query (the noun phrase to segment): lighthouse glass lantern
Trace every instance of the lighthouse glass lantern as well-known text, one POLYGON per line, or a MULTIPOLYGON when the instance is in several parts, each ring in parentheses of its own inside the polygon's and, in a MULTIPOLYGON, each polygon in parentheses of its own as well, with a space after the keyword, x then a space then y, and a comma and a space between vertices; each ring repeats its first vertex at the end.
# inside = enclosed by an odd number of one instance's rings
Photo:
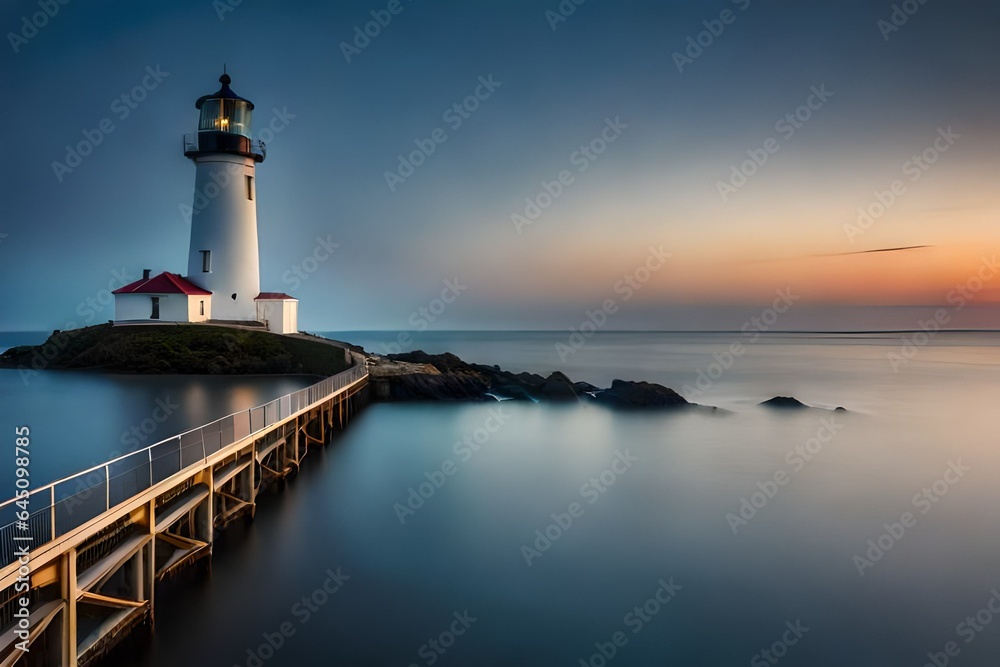
POLYGON ((258 162, 262 162, 267 152, 262 141, 253 139, 251 121, 254 105, 251 101, 237 95, 230 87, 231 79, 225 72, 219 79, 222 88, 212 94, 200 97, 195 104, 200 113, 197 134, 185 135, 185 155, 193 159, 200 154, 224 152, 244 155, 258 162))
POLYGON ((251 116, 253 106, 247 100, 237 99, 214 98, 205 100, 202 105, 199 126, 199 132, 213 131, 233 133, 249 138, 251 137, 251 116))

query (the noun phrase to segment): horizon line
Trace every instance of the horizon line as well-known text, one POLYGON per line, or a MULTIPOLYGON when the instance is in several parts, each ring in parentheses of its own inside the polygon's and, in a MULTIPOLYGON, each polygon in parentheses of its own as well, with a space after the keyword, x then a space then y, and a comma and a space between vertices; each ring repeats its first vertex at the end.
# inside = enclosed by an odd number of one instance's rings
MULTIPOLYGON (((430 329, 420 332, 413 332, 409 329, 390 328, 386 329, 301 329, 299 333, 313 333, 317 332, 336 333, 392 333, 409 332, 415 336, 428 333, 568 333, 568 329, 430 329)), ((760 335, 787 334, 888 334, 917 332, 927 330, 919 328, 910 329, 866 329, 832 330, 793 329, 760 331, 756 329, 752 330, 760 335)), ((613 333, 689 333, 693 334, 712 333, 746 333, 739 329, 607 329, 594 332, 606 334, 613 333)), ((941 327, 935 331, 959 333, 1000 333, 1000 328, 955 328, 941 327)), ((37 333, 51 335, 47 329, 25 329, 23 330, 0 330, 0 334, 26 334, 37 333)), ((58 331, 75 331, 86 327, 76 329, 58 331)))

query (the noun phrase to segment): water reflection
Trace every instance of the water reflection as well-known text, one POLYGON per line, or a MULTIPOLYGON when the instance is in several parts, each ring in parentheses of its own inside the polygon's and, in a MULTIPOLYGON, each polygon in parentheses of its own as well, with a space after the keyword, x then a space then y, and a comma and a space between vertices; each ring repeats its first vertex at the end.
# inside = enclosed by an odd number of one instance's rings
MULTIPOLYGON (((32 478, 36 486, 61 478, 126 453, 137 450, 237 411, 251 408, 315 382, 314 378, 300 377, 140 376, 136 375, 110 375, 72 371, 47 371, 34 376, 25 385, 16 370, 0 369, 0 401, 4 424, 27 424, 33 431, 32 478)), ((13 460, 0 456, 0 476, 7 477, 13 472, 13 460)))

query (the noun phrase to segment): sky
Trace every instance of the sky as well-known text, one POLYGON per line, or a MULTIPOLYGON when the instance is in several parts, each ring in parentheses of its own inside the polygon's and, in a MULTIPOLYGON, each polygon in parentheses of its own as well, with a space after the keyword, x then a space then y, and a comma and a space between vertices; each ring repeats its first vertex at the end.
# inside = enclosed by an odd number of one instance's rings
POLYGON ((913 329, 931 313, 944 311, 951 326, 1000 328, 1000 269, 992 263, 1000 245, 996 183, 1000 174, 1000 50, 996 49, 1000 7, 987 1, 864 2, 572 0, 267 2, 261 0, 152 3, 70 2, 42 15, 46 2, 6 1, 0 11, 0 104, 5 158, 0 165, 4 204, 0 225, 0 330, 48 330, 102 322, 114 317, 107 291, 139 277, 143 270, 185 272, 195 167, 182 153, 182 135, 197 130, 196 98, 216 90, 224 63, 237 93, 255 102, 254 133, 269 146, 256 182, 263 291, 286 291, 300 299, 300 328, 317 331, 444 329, 570 329, 605 312, 607 329, 736 329, 786 294, 794 304, 774 326, 783 329, 913 329), (79 163, 66 153, 83 142, 79 163))

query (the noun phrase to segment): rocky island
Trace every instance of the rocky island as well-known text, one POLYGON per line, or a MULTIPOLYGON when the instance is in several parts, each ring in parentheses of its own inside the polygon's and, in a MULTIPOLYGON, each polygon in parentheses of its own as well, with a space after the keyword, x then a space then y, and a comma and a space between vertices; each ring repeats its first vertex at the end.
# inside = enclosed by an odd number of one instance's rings
POLYGON ((321 338, 302 335, 276 335, 261 329, 196 324, 117 326, 104 324, 66 331, 54 331, 42 345, 13 347, 0 355, 0 367, 20 370, 22 374, 31 374, 47 369, 89 369, 115 373, 240 375, 273 374, 330 376, 348 368, 350 364, 344 347, 321 338))

